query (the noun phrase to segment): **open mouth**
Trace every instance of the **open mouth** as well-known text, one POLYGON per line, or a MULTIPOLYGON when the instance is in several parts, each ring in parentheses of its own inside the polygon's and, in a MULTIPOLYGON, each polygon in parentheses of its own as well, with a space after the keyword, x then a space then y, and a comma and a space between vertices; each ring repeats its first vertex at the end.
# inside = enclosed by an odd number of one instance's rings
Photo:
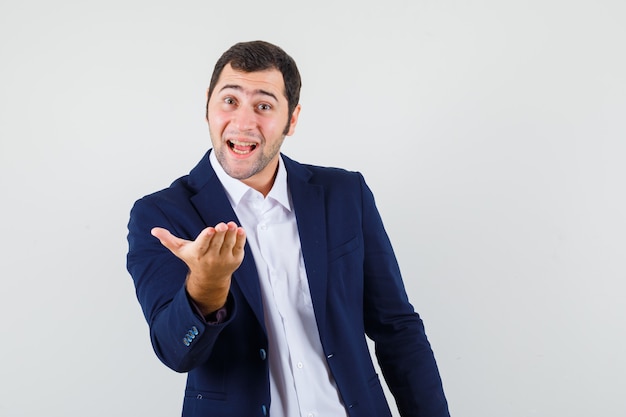
POLYGON ((227 143, 231 150, 235 153, 239 155, 245 155, 250 153, 256 149, 257 144, 249 142, 245 142, 233 140, 228 140, 227 143))

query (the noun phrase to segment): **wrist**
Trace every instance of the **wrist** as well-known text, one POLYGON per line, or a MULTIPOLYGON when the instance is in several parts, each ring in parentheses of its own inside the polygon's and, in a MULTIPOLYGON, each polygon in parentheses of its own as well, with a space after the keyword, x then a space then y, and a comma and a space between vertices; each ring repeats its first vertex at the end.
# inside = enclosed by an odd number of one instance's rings
POLYGON ((224 307, 226 303, 230 288, 230 277, 226 280, 219 280, 223 282, 217 285, 213 282, 212 285, 199 285, 197 280, 194 279, 189 275, 185 284, 187 293, 201 312, 203 316, 209 315, 224 307))

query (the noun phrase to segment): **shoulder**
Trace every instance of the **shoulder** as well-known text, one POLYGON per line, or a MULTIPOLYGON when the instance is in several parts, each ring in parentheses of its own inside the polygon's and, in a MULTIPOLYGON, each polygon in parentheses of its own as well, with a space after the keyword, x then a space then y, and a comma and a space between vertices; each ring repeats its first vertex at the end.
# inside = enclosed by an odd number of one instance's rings
POLYGON ((282 155, 289 175, 306 181, 311 184, 315 184, 341 187, 342 186, 348 186, 353 187, 359 183, 364 182, 362 174, 357 171, 352 171, 342 168, 300 163, 282 155))
POLYGON ((193 194, 190 190, 187 184, 187 175, 176 180, 169 187, 149 194, 142 197, 135 201, 131 209, 130 214, 129 229, 131 232, 136 229, 145 234, 153 227, 157 226, 167 228, 171 231, 179 228, 173 225, 180 223, 181 219, 188 219, 193 209, 191 205, 191 197, 193 194))
POLYGON ((137 202, 154 203, 152 204, 165 203, 169 201, 179 201, 189 199, 196 191, 189 185, 189 175, 185 175, 172 182, 168 187, 148 194, 140 198, 137 202))
POLYGON ((143 197, 137 201, 138 203, 167 204, 179 204, 187 201, 201 190, 214 176, 214 172, 211 167, 208 158, 208 152, 207 152, 189 174, 181 176, 172 182, 169 187, 153 192, 143 197))

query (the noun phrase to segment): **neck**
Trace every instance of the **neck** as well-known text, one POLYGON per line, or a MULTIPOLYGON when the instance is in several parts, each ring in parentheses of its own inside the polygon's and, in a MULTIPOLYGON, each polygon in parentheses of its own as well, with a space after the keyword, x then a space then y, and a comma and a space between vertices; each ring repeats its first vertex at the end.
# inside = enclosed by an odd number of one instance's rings
POLYGON ((265 197, 269 194, 274 184, 277 175, 278 169, 278 159, 276 159, 275 163, 268 165, 263 171, 252 177, 240 181, 259 192, 265 197), (273 167, 269 166, 273 164, 273 167))

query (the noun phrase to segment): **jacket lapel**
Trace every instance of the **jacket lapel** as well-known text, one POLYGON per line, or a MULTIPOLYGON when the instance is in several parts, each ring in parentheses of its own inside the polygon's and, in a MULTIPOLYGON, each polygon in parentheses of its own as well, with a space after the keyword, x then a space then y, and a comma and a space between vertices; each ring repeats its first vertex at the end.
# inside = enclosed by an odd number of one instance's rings
POLYGON ((288 175, 288 184, 291 194, 295 212, 306 271, 317 323, 320 334, 324 335, 326 320, 327 268, 327 247, 326 224, 324 192, 323 186, 309 183, 312 175, 310 170, 283 155, 283 159, 288 175))
MULTIPOLYGON (((189 184, 197 193, 190 198, 192 204, 207 227, 216 225, 221 222, 235 221, 237 224, 241 224, 234 212, 222 185, 210 164, 207 152, 203 160, 189 173, 189 184)), ((256 265, 247 242, 246 245, 244 258, 241 265, 233 274, 233 283, 238 286, 257 318, 257 319, 265 331, 265 326, 260 287, 256 265)))

